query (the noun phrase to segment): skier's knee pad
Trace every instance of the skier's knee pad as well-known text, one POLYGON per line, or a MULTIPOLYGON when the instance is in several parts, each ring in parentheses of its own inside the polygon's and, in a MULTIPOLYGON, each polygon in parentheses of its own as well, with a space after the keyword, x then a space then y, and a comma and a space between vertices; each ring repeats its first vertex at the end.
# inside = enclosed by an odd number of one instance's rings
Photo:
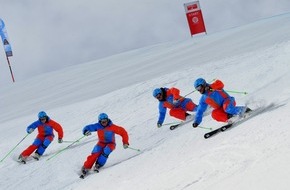
POLYGON ((47 146, 43 144, 40 146, 44 149, 48 148, 47 147, 47 146))
POLYGON ((42 144, 38 147, 37 152, 40 156, 41 155, 44 153, 47 147, 48 146, 46 146, 43 144, 42 144))
POLYGON ((109 154, 107 154, 103 152, 101 155, 101 156, 105 156, 103 157, 108 158, 109 154))
POLYGON ((101 166, 105 165, 106 162, 108 158, 108 155, 104 154, 101 154, 97 161, 97 163, 101 166))

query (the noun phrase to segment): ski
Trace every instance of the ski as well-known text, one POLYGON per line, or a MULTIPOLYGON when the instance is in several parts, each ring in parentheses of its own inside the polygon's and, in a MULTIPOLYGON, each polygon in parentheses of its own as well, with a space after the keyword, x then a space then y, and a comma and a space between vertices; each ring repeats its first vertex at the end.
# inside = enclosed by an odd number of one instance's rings
POLYGON ((237 117, 236 120, 231 123, 228 123, 212 131, 205 134, 204 137, 205 139, 209 138, 214 135, 220 132, 223 132, 230 128, 234 125, 239 123, 246 119, 250 118, 250 117, 255 115, 252 115, 253 111, 249 111, 251 112, 246 113, 241 117, 237 117))
POLYGON ((86 175, 87 174, 81 174, 80 177, 82 179, 84 179, 86 175))
POLYGON ((205 134, 204 135, 205 140, 206 139, 209 138, 214 135, 220 132, 222 132, 230 128, 231 126, 232 128, 233 123, 231 124, 227 124, 214 130, 209 132, 205 134))
MULTIPOLYGON (((84 172, 82 171, 81 175, 79 176, 82 180, 83 179, 89 174, 89 171, 84 172)), ((94 167, 93 171, 95 172, 93 173, 99 173, 99 168, 94 167)))
POLYGON ((33 155, 34 156, 30 156, 34 159, 27 158, 23 159, 25 158, 18 158, 17 161, 18 162, 22 164, 27 164, 27 161, 30 162, 34 160, 37 161, 39 161, 40 157, 33 155))
POLYGON ((221 130, 222 132, 228 129, 234 125, 234 123, 230 123, 232 124, 228 124, 221 127, 221 130))
MULTIPOLYGON (((79 178, 83 179, 88 175, 88 171, 86 174, 82 173, 79 177, 79 178)), ((98 169, 94 169, 94 173, 99 173, 99 170, 98 169)))
POLYGON ((193 121, 194 115, 188 115, 185 121, 181 121, 181 122, 170 126, 170 130, 172 130, 176 129, 176 128, 188 123, 192 121, 193 121))
POLYGON ((170 130, 173 130, 181 125, 182 123, 178 124, 172 125, 170 127, 170 130))
POLYGON ((94 167, 94 171, 95 173, 99 173, 99 169, 95 168, 94 167))
POLYGON ((38 157, 34 155, 33 154, 32 158, 37 161, 39 161, 39 157, 38 157))
POLYGON ((244 122, 258 115, 276 108, 275 104, 272 103, 266 106, 263 106, 249 112, 244 114, 242 117, 238 118, 237 119, 237 120, 232 123, 228 124, 225 124, 225 125, 218 128, 212 131, 205 134, 204 137, 205 139, 209 138, 214 135, 220 132, 221 132, 225 131, 233 126, 244 122))
POLYGON ((82 179, 83 179, 87 176, 89 171, 84 172, 82 171, 80 176, 78 176, 82 179))
POLYGON ((16 161, 22 164, 26 164, 26 161, 24 160, 18 160, 16 161))
POLYGON ((25 158, 21 155, 20 155, 17 160, 17 162, 18 162, 22 164, 26 164, 26 158, 25 158))
POLYGON ((18 160, 16 161, 22 164, 27 164, 27 160, 30 164, 31 161, 32 163, 34 159, 34 161, 39 161, 39 159, 32 157, 33 159, 22 160, 18 160))

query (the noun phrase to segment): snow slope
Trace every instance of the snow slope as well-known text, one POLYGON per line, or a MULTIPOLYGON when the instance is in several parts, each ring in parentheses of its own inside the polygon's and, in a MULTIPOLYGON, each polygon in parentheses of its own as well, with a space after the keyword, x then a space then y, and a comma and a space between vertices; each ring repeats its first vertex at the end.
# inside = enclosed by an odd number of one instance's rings
MULTIPOLYGON (((25 165, 18 164, 16 160, 21 151, 31 144, 37 132, 30 134, 0 165, 1 189, 119 189, 187 189, 210 190, 228 189, 243 190, 249 189, 262 190, 288 190, 290 167, 288 163, 290 157, 289 103, 290 99, 289 79, 290 39, 290 13, 256 22, 245 26, 205 36, 201 36, 182 42, 175 42, 151 46, 46 74, 1 89, 0 116, 0 160, 26 135, 25 128, 36 119, 38 111, 45 110, 51 118, 62 124, 65 132, 64 141, 73 141, 82 137, 81 131, 84 126, 97 121, 97 117, 100 112, 108 113, 113 122, 126 128, 129 133, 131 147, 141 149, 141 152, 122 148, 121 138, 117 136, 117 148, 110 156, 108 161, 101 173, 90 175, 84 181, 77 177, 83 163, 97 141, 95 134, 85 138, 57 156, 49 160, 55 153, 69 145, 69 143, 59 144, 54 140, 39 162, 32 160, 25 165), (260 106, 274 104, 267 111, 227 131, 207 140, 203 138, 206 129, 199 128, 193 129, 189 123, 171 132, 166 125, 161 128, 156 127, 158 102, 152 97, 152 90, 157 87, 165 86, 169 87, 174 86, 180 88, 183 95, 187 95, 197 103, 201 95, 193 91, 193 81, 198 77, 203 77, 209 81, 218 77, 225 83, 225 89, 231 91, 247 91, 248 95, 231 93, 236 99, 238 104, 245 104, 254 109, 260 106)), ((212 120, 210 116, 205 116, 201 126, 214 128, 223 125, 212 120)), ((174 122, 174 119, 167 116, 165 123, 174 122)))

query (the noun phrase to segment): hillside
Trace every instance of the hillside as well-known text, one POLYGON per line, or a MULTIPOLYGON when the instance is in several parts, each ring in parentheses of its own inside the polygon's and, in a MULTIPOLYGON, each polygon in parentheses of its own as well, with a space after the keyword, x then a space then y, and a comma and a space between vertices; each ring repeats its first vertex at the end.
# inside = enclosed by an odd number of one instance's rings
MULTIPOLYGON (((49 116, 63 125, 65 132, 64 140, 73 141, 82 137, 81 131, 84 126, 97 121, 97 117, 100 112, 107 112, 113 122, 126 128, 129 133, 131 147, 141 149, 141 152, 123 149, 121 139, 117 136, 117 148, 110 156, 108 161, 101 173, 91 175, 85 180, 79 179, 77 175, 83 163, 97 141, 95 134, 85 138, 56 157, 48 161, 46 160, 70 143, 58 144, 56 140, 51 144, 39 162, 31 160, 24 166, 15 161, 21 151, 32 143, 37 132, 30 134, 0 165, 1 189, 75 189, 180 189, 216 190, 223 189, 244 190, 248 189, 263 190, 288 190, 288 177, 290 169, 287 163, 290 157, 288 149, 290 144, 289 135, 290 90, 287 86, 289 82, 290 37, 289 30, 290 15, 286 14, 263 20, 241 27, 206 36, 191 39, 187 41, 161 44, 136 50, 39 76, 4 88, 1 93, 0 128, 2 132, 0 136, 0 160, 26 135, 26 127, 37 119, 37 112, 45 109, 49 116), (157 87, 165 86, 169 87, 174 86, 180 88, 183 95, 193 92, 193 81, 199 77, 203 77, 209 81, 215 78, 221 79, 225 84, 225 89, 231 91, 247 91, 247 95, 233 93, 239 105, 246 104, 253 109, 271 104, 275 105, 271 109, 227 131, 207 140, 202 137, 207 130, 199 128, 193 129, 190 123, 173 131, 169 130, 167 125, 157 129, 157 102, 152 96, 152 90, 157 87)), ((215 128, 223 124, 212 121, 211 116, 205 116, 202 126, 215 128)), ((187 96, 197 103, 201 95, 195 92, 187 96)), ((166 124, 175 120, 167 115, 166 124)))

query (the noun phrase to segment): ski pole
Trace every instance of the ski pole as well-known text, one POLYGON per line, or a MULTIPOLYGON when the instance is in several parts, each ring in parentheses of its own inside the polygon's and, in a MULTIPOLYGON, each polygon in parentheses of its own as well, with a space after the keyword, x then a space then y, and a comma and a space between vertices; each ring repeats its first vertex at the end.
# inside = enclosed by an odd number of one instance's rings
POLYGON ((197 126, 200 128, 205 129, 212 130, 212 128, 203 127, 201 126, 197 126))
POLYGON ((60 150, 48 158, 47 161, 48 161, 55 157, 65 150, 72 146, 74 144, 78 142, 83 138, 87 136, 85 135, 82 136, 82 137, 72 142, 71 144, 64 148, 60 150))
POLYGON ((25 135, 13 148, 7 153, 5 157, 1 159, 0 163, 9 155, 10 155, 12 151, 14 151, 17 146, 23 141, 24 141, 24 140, 29 134, 29 133, 25 135))
POLYGON ((63 143, 73 143, 75 141, 69 141, 63 140, 63 143))
POLYGON ((184 98, 193 93, 198 90, 194 90, 184 96, 182 97, 184 98))
MULTIPOLYGON (((196 89, 192 91, 184 96, 182 97, 184 98, 193 93, 198 90, 196 90, 196 89)), ((210 83, 216 80, 217 79, 213 79, 208 83, 210 83)))
POLYGON ((171 125, 178 124, 182 123, 177 121, 175 122, 168 123, 162 124, 162 126, 171 125))
POLYGON ((134 150, 140 152, 141 150, 140 149, 136 149, 131 147, 128 147, 129 149, 134 150))
POLYGON ((247 92, 237 91, 225 90, 227 92, 239 94, 243 94, 247 95, 248 93, 247 92))

